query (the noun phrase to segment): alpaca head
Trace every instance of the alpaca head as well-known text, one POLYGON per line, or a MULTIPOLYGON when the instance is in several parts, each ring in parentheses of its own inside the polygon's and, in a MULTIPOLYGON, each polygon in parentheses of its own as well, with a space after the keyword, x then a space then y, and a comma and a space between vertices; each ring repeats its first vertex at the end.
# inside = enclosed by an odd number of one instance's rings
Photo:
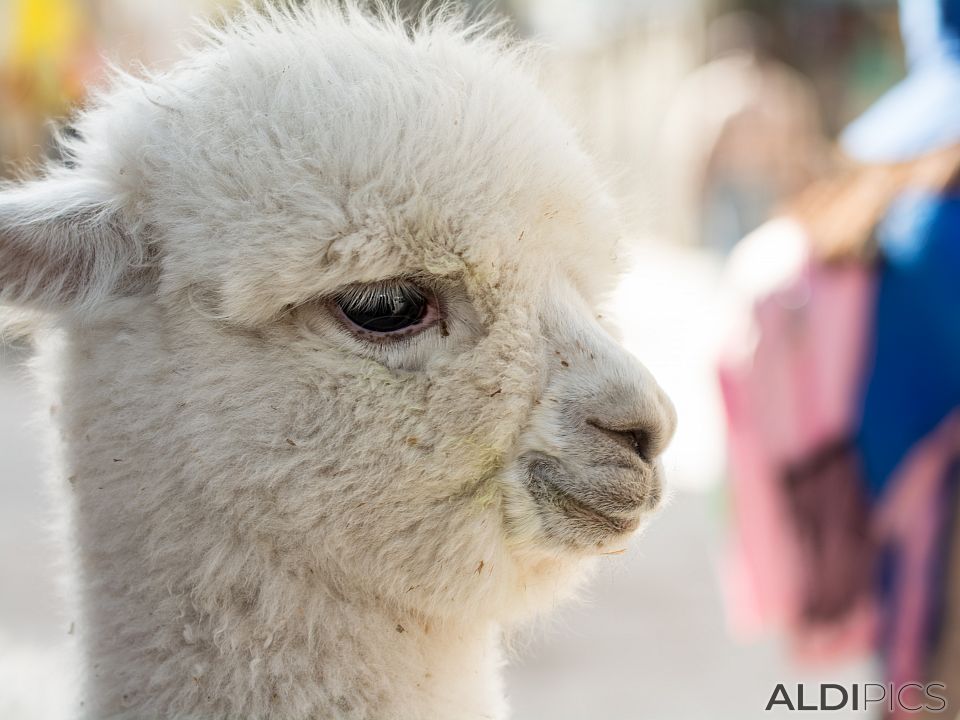
POLYGON ((67 433, 67 461, 79 466, 77 485, 93 481, 104 492, 87 508, 115 533, 136 535, 156 568, 179 567, 172 585, 212 612, 228 588, 272 587, 271 612, 301 602, 282 588, 324 580, 346 596, 370 598, 431 616, 510 615, 557 589, 582 559, 620 546, 661 496, 657 457, 674 431, 674 410, 652 378, 606 331, 595 306, 613 280, 618 229, 613 206, 569 127, 559 120, 524 72, 517 52, 443 20, 410 34, 393 21, 370 19, 355 11, 317 9, 245 19, 225 31, 212 31, 204 48, 166 74, 145 80, 119 79, 77 119, 78 138, 67 141, 68 165, 0 193, 0 300, 56 316, 67 337, 63 410, 84 432, 67 433))

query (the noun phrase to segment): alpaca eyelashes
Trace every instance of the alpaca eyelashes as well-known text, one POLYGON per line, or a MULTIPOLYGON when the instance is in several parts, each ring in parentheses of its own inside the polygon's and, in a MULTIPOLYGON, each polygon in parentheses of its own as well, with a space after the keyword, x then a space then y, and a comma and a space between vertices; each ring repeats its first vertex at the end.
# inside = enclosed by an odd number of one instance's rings
POLYGON ((406 280, 388 280, 365 285, 350 286, 334 296, 333 302, 341 321, 356 334, 373 338, 404 337, 420 332, 434 324, 439 318, 438 302, 433 294, 406 280))

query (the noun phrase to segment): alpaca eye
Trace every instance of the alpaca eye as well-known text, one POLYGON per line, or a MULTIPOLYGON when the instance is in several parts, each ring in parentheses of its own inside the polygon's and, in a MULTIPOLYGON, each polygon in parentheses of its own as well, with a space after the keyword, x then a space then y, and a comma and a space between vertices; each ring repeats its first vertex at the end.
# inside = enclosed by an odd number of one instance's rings
POLYGON ((348 288, 335 297, 334 301, 342 320, 355 331, 374 336, 396 336, 413 334, 431 325, 439 315, 435 298, 412 283, 405 281, 386 281, 367 285, 355 286, 348 288))

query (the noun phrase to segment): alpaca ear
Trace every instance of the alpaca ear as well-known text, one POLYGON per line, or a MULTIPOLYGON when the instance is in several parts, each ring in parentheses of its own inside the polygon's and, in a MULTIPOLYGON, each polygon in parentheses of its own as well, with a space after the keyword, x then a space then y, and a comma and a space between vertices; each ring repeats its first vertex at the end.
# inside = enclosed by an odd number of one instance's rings
POLYGON ((132 239, 132 233, 125 231, 120 214, 99 183, 65 174, 37 181, 0 187, 0 303, 47 311, 87 308, 112 295, 130 295, 142 291, 150 276, 145 250, 132 239))

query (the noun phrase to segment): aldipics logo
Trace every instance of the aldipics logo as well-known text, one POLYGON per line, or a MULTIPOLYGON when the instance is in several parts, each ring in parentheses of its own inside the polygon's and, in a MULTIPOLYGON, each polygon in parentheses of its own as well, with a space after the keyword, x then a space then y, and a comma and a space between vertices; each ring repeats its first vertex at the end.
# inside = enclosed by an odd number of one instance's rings
POLYGON ((777 684, 766 706, 767 711, 777 708, 793 711, 808 711, 867 710, 883 708, 892 713, 898 711, 939 713, 947 709, 947 700, 941 693, 946 687, 943 683, 906 683, 901 685, 873 683, 855 684, 848 686, 830 683, 807 687, 798 683, 794 694, 783 684, 777 684))

